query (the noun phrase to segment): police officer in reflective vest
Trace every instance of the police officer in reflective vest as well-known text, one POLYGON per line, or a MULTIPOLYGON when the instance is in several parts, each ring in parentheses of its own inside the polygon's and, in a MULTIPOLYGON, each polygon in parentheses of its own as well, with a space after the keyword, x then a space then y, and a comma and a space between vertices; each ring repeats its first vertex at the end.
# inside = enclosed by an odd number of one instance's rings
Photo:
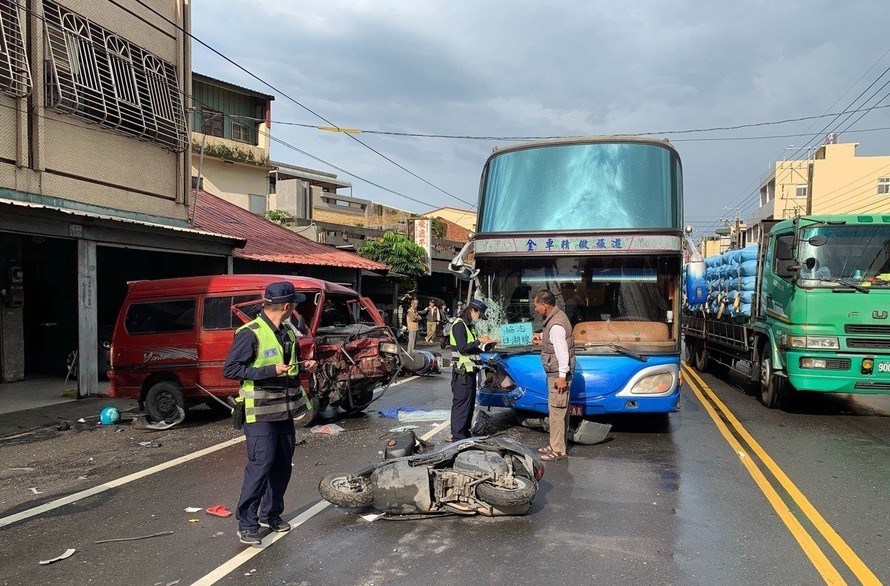
POLYGON ((487 307, 482 301, 473 298, 459 317, 453 318, 449 342, 452 349, 452 364, 453 372, 451 385, 453 396, 450 425, 452 441, 469 438, 476 395, 476 375, 479 363, 479 354, 494 347, 495 343, 491 338, 485 336, 476 338, 474 325, 481 319, 487 319, 486 313, 487 307))
POLYGON ((286 532, 291 526, 280 517, 284 509, 283 497, 290 479, 295 442, 294 416, 309 402, 299 383, 299 348, 294 330, 287 325, 296 304, 305 300, 305 296, 296 292, 290 282, 275 282, 266 287, 263 300, 263 310, 258 317, 237 330, 223 369, 225 378, 241 380, 241 387, 237 401, 244 404, 244 424, 248 461, 236 514, 239 525, 239 538, 242 543, 260 545, 263 537, 271 531, 286 532))

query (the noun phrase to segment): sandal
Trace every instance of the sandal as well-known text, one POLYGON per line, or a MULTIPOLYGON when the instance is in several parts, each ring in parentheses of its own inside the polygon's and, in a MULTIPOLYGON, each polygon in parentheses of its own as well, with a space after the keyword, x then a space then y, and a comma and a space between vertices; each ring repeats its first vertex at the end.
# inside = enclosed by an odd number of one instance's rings
POLYGON ((538 453, 543 455, 553 453, 553 450, 551 446, 548 445, 546 446, 538 449, 538 453))
POLYGON ((550 462, 565 459, 567 458, 567 453, 563 452, 554 452, 553 451, 544 454, 540 457, 542 461, 550 462))

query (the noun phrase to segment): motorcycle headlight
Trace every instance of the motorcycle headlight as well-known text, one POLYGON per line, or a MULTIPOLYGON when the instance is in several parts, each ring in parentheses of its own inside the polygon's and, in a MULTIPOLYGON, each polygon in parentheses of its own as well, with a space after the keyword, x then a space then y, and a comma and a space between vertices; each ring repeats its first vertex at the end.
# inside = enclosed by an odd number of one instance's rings
POLYGON ((660 373, 644 377, 631 388, 631 393, 638 394, 661 394, 670 391, 674 382, 674 376, 670 373, 660 373))

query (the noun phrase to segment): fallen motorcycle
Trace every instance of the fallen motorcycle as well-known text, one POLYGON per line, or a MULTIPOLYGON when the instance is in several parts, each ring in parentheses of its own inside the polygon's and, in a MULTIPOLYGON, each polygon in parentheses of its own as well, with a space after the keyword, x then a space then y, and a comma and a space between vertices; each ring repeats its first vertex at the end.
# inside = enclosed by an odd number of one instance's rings
POLYGON ((427 453, 412 453, 424 446, 410 431, 390 441, 383 462, 357 474, 329 474, 323 477, 319 485, 319 492, 324 499, 339 507, 354 508, 370 507, 391 516, 452 514, 496 516, 525 514, 529 510, 545 468, 537 454, 517 442, 501 437, 476 437, 458 441, 427 453))

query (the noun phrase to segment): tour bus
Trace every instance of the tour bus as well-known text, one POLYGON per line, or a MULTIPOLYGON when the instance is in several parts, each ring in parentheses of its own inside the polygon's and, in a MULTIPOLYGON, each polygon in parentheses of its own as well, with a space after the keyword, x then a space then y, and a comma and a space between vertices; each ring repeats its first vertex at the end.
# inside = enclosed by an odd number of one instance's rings
POLYGON ((682 224, 682 168, 678 153, 668 141, 631 137, 602 137, 551 140, 517 145, 495 150, 483 167, 478 205, 477 233, 451 265, 456 272, 461 269, 479 285, 476 294, 490 306, 490 319, 477 328, 500 341, 495 352, 485 354, 478 378, 478 404, 543 414, 548 411, 546 378, 540 362, 540 348, 530 345, 533 333, 542 330, 542 318, 534 312, 532 300, 537 291, 549 290, 572 324, 577 360, 570 388, 570 415, 585 416, 619 413, 669 413, 679 408, 680 368, 680 294, 684 239, 682 224), (469 252, 475 253, 472 266, 467 261, 469 252))

